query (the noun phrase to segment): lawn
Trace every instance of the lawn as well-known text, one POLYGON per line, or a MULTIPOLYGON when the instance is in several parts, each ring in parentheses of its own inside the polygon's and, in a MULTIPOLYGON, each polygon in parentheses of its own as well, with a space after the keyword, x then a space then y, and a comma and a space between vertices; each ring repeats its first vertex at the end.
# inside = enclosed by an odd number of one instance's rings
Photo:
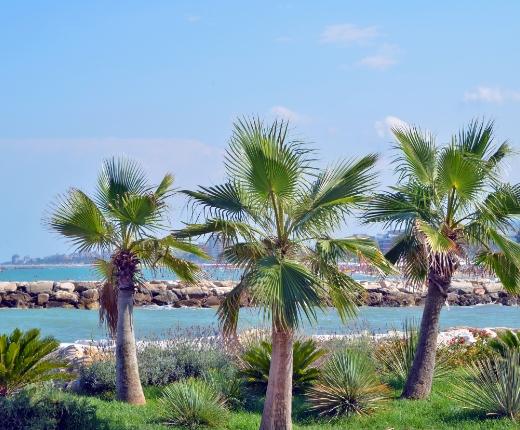
MULTIPOLYGON (((434 388, 434 392, 429 400, 417 401, 392 400, 385 409, 369 416, 355 417, 344 419, 329 423, 305 418, 305 405, 297 399, 294 406, 294 428, 304 430, 383 429, 406 430, 424 429, 433 430, 455 429, 460 430, 499 429, 519 429, 518 424, 506 419, 497 419, 480 415, 462 408, 449 399, 449 383, 438 383, 434 388)), ((175 428, 163 424, 160 415, 159 398, 162 390, 155 388, 146 388, 146 393, 148 400, 148 405, 141 407, 134 407, 114 401, 108 401, 97 398, 90 398, 97 407, 99 419, 106 424, 108 430, 171 430, 175 428)), ((233 412, 227 428, 231 430, 252 430, 258 428, 260 421, 260 410, 250 412, 233 412)), ((399 395, 396 390, 395 396, 399 395)))

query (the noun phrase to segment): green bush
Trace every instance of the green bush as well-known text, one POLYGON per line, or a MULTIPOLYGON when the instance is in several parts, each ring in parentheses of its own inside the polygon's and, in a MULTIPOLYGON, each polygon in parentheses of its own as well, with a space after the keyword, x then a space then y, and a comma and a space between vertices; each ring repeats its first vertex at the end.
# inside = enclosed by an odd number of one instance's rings
POLYGON ((67 363, 49 358, 49 354, 57 350, 59 343, 52 337, 40 338, 40 329, 34 329, 23 332, 16 328, 12 333, 0 335, 0 397, 10 395, 31 384, 60 379, 71 379, 71 374, 57 372, 67 367, 67 363))
POLYGON ((466 407, 481 411, 488 415, 505 416, 515 420, 520 419, 520 351, 506 351, 503 357, 497 355, 475 362, 467 367, 463 376, 458 377, 453 385, 453 397, 459 401, 466 407))
MULTIPOLYGON (((224 371, 231 365, 229 358, 222 349, 218 349, 215 345, 186 341, 166 341, 164 345, 159 346, 151 344, 138 350, 138 362, 141 381, 144 386, 163 386, 182 379, 201 376, 212 369, 224 371)), ((79 385, 81 391, 88 394, 96 395, 114 391, 116 374, 114 360, 108 359, 93 364, 80 370, 79 385)))
POLYGON ((225 402, 219 394, 207 383, 203 380, 189 379, 174 384, 165 388, 161 402, 163 415, 169 424, 191 429, 196 429, 202 427, 222 428, 226 423, 228 419, 228 412, 225 406, 225 402))
POLYGON ((51 389, 43 390, 22 391, 10 397, 0 399, 0 430, 91 430, 104 428, 96 417, 96 410, 87 400, 69 396, 51 389))
MULTIPOLYGON (((264 394, 266 392, 269 373, 272 349, 272 343, 268 340, 262 340, 257 343, 251 345, 245 350, 241 356, 240 374, 249 388, 256 392, 264 394)), ((319 369, 315 365, 318 359, 322 357, 326 354, 325 350, 319 347, 315 341, 311 339, 305 340, 296 340, 293 344, 293 392, 296 394, 301 393, 308 389, 319 376, 319 369)))
POLYGON ((336 417, 353 414, 368 414, 379 408, 388 400, 390 390, 386 385, 381 383, 369 354, 358 349, 351 349, 333 353, 323 367, 318 382, 308 390, 307 397, 311 411, 321 416, 336 417))
POLYGON ((80 391, 86 394, 95 395, 103 394, 108 392, 115 391, 115 381, 116 379, 115 360, 104 360, 95 362, 88 366, 84 366, 80 369, 79 376, 79 385, 80 391))

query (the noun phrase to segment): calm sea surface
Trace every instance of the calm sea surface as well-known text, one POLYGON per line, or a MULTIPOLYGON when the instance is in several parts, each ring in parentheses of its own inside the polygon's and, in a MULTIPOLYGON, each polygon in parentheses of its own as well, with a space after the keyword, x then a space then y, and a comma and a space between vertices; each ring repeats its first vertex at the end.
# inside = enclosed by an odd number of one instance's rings
MULTIPOLYGON (((101 339, 106 337, 104 330, 98 326, 98 311, 92 311, 69 309, 1 309, 0 310, 0 334, 18 327, 25 329, 35 327, 39 327, 45 335, 52 335, 62 342, 72 342, 76 340, 101 339)), ((309 334, 319 334, 348 333, 365 329, 376 332, 383 332, 394 329, 399 329, 404 321, 411 318, 420 318, 422 307, 391 308, 361 307, 358 318, 345 325, 341 324, 337 313, 332 309, 320 315, 318 324, 314 327, 304 326, 302 330, 309 334)), ((135 310, 135 325, 138 338, 157 337, 167 336, 169 332, 189 329, 195 327, 216 328, 217 320, 214 309, 177 309, 165 307, 139 308, 135 310)), ((470 307, 454 307, 442 309, 441 324, 443 328, 458 326, 487 327, 503 327, 520 328, 520 308, 492 305, 470 307)), ((90 266, 55 266, 53 267, 38 267, 6 268, 0 271, 0 281, 73 280, 95 280, 99 278, 90 266)), ((240 328, 259 327, 265 324, 261 314, 255 309, 241 309, 240 328)), ((206 267, 205 278, 225 280, 238 278, 239 271, 212 267, 206 267)), ((156 273, 146 272, 144 276, 148 279, 175 279, 175 275, 166 271, 160 271, 156 273)), ((368 279, 368 276, 354 275, 358 279, 368 279)))
MULTIPOLYGON (((107 334, 98 325, 98 311, 67 309, 13 309, 1 308, 0 313, 0 333, 4 333, 18 327, 24 329, 39 327, 44 335, 52 335, 62 342, 72 342, 76 340, 95 340, 105 338, 107 334)), ((407 319, 420 317, 423 308, 417 307, 385 308, 371 307, 361 307, 358 317, 346 325, 342 325, 335 310, 331 309, 320 315, 318 324, 314 327, 305 326, 302 330, 308 334, 346 334, 366 329, 375 332, 384 332, 401 327, 403 322, 407 319)), ((170 332, 199 327, 208 328, 216 328, 217 319, 214 309, 205 309, 156 307, 156 308, 137 308, 134 313, 137 338, 154 338, 167 336, 170 332)), ((503 327, 520 328, 520 308, 495 305, 483 305, 472 307, 452 307, 443 309, 441 317, 441 328, 459 326, 486 327, 503 327)), ((257 309, 241 309, 239 327, 244 328, 265 326, 262 316, 257 309)))

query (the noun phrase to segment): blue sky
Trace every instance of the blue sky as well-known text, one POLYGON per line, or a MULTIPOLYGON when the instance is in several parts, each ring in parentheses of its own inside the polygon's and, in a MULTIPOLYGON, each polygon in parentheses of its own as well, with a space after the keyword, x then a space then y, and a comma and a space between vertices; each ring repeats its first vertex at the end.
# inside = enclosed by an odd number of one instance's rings
MULTIPOLYGON (((15 253, 37 256, 71 250, 68 245, 42 227, 42 213, 55 196, 72 185, 91 190, 102 159, 120 153, 140 160, 154 181, 168 170, 176 175, 179 188, 218 182, 222 175, 221 159, 234 117, 254 113, 268 119, 278 116, 291 120, 295 134, 312 142, 319 150, 323 163, 376 151, 384 156, 379 166, 384 184, 392 181, 388 162, 392 142, 388 127, 403 122, 418 124, 436 133, 441 142, 474 116, 495 119, 499 139, 508 139, 520 150, 520 92, 518 51, 520 3, 514 1, 396 2, 308 1, 217 2, 213 1, 133 1, 117 2, 21 1, 0 3, 0 177, 2 188, 0 262, 15 253)), ((174 200, 173 217, 186 217, 183 200, 174 200)), ((519 182, 520 173, 512 164, 508 180, 519 182)), ((354 221, 345 231, 360 230, 354 221)))

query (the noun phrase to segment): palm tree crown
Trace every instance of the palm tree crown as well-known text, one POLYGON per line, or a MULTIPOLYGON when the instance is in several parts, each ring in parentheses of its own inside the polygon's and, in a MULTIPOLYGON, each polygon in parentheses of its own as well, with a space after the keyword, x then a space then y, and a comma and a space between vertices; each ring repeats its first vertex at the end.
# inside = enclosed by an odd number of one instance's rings
POLYGON ((501 174, 504 162, 512 151, 507 141, 495 146, 493 136, 493 123, 474 121, 451 139, 450 143, 443 147, 437 146, 434 136, 415 127, 394 129, 398 153, 395 163, 399 177, 398 184, 388 192, 376 195, 370 202, 366 215, 367 222, 383 222, 386 226, 401 229, 403 233, 386 255, 391 262, 401 262, 406 277, 416 283, 422 283, 428 276, 431 282, 433 274, 450 280, 463 259, 469 259, 496 274, 506 289, 513 293, 520 293, 520 245, 507 237, 515 217, 520 216, 520 184, 512 185, 501 181, 501 174))
POLYGON ((313 154, 302 142, 290 139, 288 135, 287 123, 278 121, 269 126, 256 119, 248 120, 237 121, 225 158, 225 164, 228 180, 222 185, 200 188, 196 191, 183 191, 205 209, 207 217, 205 223, 191 224, 175 234, 182 238, 209 234, 220 238, 225 243, 224 258, 244 270, 240 284, 225 298, 218 312, 224 331, 233 332, 236 328, 241 297, 247 293, 254 303, 262 307, 277 331, 296 329, 303 319, 316 320, 316 310, 332 303, 343 319, 355 313, 355 296, 360 284, 338 269, 338 261, 352 255, 367 259, 386 273, 392 269, 371 240, 357 237, 334 239, 330 236, 343 223, 344 217, 366 200, 364 196, 374 185, 374 174, 371 170, 377 158, 373 154, 355 161, 343 162, 322 171, 312 166, 313 154))
POLYGON ((206 255, 196 246, 168 235, 161 238, 156 237, 157 233, 166 228, 164 222, 167 209, 167 200, 172 194, 173 175, 166 174, 157 187, 150 186, 146 176, 138 164, 130 160, 113 158, 105 161, 99 177, 95 195, 91 197, 79 189, 73 188, 56 203, 47 222, 51 228, 70 240, 79 252, 97 250, 110 254, 110 260, 98 260, 96 264, 97 268, 105 278, 105 285, 101 295, 101 317, 112 331, 116 329, 117 313, 117 289, 133 289, 142 280, 140 268, 144 266, 153 268, 162 267, 172 270, 183 280, 194 281, 198 270, 198 266, 175 255, 175 250, 202 256, 206 255))

